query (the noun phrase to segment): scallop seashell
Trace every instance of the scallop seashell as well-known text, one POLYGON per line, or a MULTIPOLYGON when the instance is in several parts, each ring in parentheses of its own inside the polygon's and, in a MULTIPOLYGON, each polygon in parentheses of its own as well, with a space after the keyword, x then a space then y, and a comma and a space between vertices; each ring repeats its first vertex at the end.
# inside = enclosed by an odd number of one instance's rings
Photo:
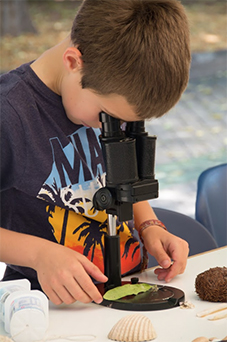
POLYGON ((109 333, 108 338, 115 341, 124 342, 136 342, 149 341, 155 339, 157 336, 155 331, 149 318, 141 314, 131 314, 133 315, 128 315, 119 320, 113 327, 109 333))

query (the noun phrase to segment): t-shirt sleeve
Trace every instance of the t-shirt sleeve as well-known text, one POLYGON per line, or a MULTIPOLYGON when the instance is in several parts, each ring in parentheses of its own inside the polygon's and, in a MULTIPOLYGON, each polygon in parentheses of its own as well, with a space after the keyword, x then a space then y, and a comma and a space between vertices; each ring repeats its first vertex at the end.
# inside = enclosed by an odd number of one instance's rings
POLYGON ((26 147, 25 136, 22 124, 19 116, 11 106, 9 102, 5 98, 1 99, 0 107, 1 109, 1 121, 0 126, 1 132, 0 136, 1 152, 0 167, 1 187, 1 191, 3 191, 13 187, 17 188, 21 181, 26 167, 26 147))

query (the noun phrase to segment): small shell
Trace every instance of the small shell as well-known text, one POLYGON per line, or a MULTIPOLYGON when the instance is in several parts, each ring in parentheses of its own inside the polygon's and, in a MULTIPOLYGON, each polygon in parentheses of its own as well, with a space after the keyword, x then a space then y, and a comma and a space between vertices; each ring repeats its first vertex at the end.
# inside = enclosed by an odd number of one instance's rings
POLYGON ((13 342, 13 340, 6 336, 4 336, 0 335, 0 342, 13 342))
POLYGON ((117 322, 108 334, 108 338, 115 341, 126 342, 134 342, 149 341, 155 339, 157 336, 155 331, 150 320, 146 316, 139 314, 133 314, 124 317, 117 322))
POLYGON ((186 301, 184 302, 180 302, 180 308, 183 309, 193 309, 195 307, 194 304, 190 303, 192 302, 186 301))
POLYGON ((191 342, 209 342, 209 339, 205 337, 199 337, 195 339, 191 342))

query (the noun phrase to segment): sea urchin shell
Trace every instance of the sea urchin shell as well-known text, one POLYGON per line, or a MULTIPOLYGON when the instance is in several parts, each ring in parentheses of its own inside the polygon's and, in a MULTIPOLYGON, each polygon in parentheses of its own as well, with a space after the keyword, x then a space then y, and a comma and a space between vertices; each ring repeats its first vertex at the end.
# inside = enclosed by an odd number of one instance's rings
POLYGON ((215 267, 197 275, 196 279, 195 284, 196 291, 200 298, 203 300, 214 302, 227 302, 227 268, 225 267, 215 267))
POLYGON ((150 341, 156 338, 157 336, 155 331, 150 320, 146 316, 139 314, 131 314, 133 315, 128 315, 119 320, 114 326, 109 333, 108 338, 115 341, 126 342, 135 342, 150 341))

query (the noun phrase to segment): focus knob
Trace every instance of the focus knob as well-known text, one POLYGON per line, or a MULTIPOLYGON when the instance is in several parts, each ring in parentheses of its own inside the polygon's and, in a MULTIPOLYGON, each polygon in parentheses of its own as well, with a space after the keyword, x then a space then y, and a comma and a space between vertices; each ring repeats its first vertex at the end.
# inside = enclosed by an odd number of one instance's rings
POLYGON ((93 204, 96 210, 102 210, 110 208, 112 205, 113 198, 111 193, 108 189, 104 187, 105 188, 100 188, 95 194, 93 198, 93 204))

